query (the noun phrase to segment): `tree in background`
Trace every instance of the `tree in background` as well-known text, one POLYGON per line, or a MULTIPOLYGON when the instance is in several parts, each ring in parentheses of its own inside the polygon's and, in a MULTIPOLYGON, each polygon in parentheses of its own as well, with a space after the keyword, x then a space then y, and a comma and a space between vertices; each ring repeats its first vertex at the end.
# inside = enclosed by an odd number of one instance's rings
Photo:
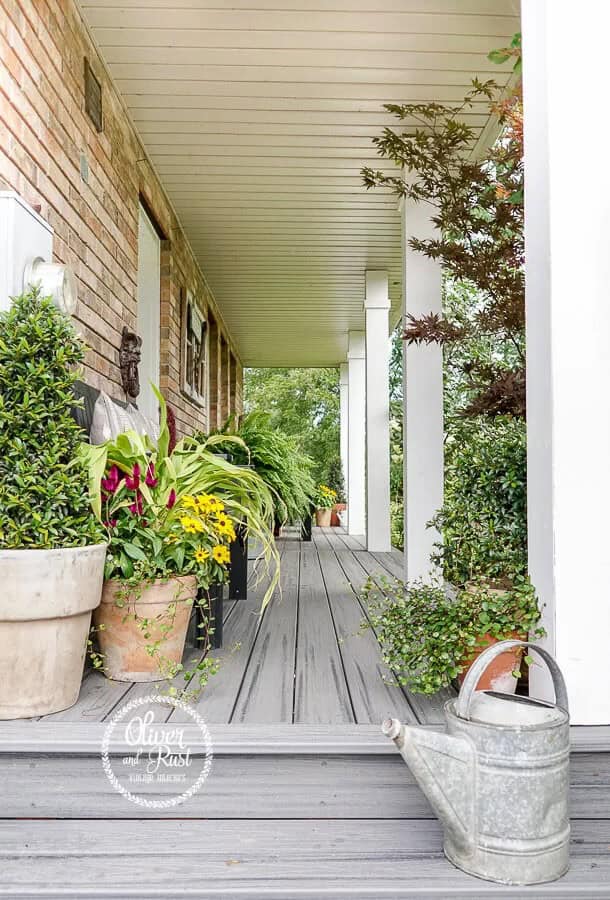
POLYGON ((244 401, 245 411, 262 410, 269 414, 271 426, 294 438, 300 450, 310 456, 314 462, 312 474, 316 482, 327 484, 342 494, 343 484, 336 474, 341 472, 339 442, 339 372, 337 368, 259 368, 246 370, 244 374, 244 401))

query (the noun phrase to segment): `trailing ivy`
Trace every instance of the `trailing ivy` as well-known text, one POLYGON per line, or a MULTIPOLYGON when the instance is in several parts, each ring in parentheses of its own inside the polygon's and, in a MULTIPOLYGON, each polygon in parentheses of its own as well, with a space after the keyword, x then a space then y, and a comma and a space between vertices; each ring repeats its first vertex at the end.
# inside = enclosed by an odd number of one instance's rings
POLYGON ((32 291, 15 299, 9 310, 0 314, 0 548, 20 548, 45 549, 82 546, 104 541, 103 531, 91 511, 88 494, 87 473, 79 456, 79 449, 82 433, 70 411, 77 404, 72 390, 85 349, 68 318, 55 307, 51 300, 32 291))
POLYGON ((447 686, 467 669, 473 656, 487 644, 485 636, 499 640, 509 638, 515 634, 543 636, 544 632, 538 625, 540 614, 534 589, 528 579, 518 576, 511 585, 502 590, 492 588, 480 579, 453 596, 442 587, 418 583, 407 585, 399 579, 370 578, 362 591, 369 617, 362 627, 373 627, 381 644, 384 660, 399 682, 415 692, 432 694, 447 686))

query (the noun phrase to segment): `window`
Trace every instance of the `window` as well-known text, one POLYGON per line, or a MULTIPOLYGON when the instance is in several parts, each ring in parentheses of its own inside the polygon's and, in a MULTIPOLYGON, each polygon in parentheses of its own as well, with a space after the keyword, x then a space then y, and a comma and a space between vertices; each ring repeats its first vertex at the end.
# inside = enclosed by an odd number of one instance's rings
POLYGON ((200 405, 204 405, 206 394, 207 323, 190 292, 184 292, 182 316, 182 364, 183 390, 189 397, 200 405))

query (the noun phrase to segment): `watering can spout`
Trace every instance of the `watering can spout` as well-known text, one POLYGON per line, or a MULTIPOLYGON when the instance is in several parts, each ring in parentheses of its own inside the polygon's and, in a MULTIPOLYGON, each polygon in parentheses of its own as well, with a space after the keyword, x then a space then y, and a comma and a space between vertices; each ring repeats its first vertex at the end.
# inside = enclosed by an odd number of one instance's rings
POLYGON ((476 845, 474 796, 475 760, 473 748, 467 740, 427 729, 405 725, 396 719, 386 719, 382 725, 383 734, 393 740, 440 821, 453 845, 464 854, 473 853, 476 845))

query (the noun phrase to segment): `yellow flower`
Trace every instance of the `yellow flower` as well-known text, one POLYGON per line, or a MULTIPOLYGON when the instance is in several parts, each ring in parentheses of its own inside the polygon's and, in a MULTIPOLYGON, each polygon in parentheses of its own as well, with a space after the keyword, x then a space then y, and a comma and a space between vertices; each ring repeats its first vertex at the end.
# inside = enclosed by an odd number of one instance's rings
POLYGON ((182 516, 179 521, 181 525, 185 532, 192 534, 203 531, 204 530, 204 526, 199 520, 189 516, 182 516))
POLYGON ((193 496, 187 495, 182 498, 181 505, 187 509, 191 509, 195 511, 197 510, 197 502, 193 496))
POLYGON ((205 550, 202 548, 198 548, 195 552, 195 559, 197 562, 202 563, 209 559, 210 555, 209 551, 205 550))
POLYGON ((212 553, 213 559, 218 563, 222 565, 230 562, 230 553, 227 547, 221 544, 214 546, 212 553))

